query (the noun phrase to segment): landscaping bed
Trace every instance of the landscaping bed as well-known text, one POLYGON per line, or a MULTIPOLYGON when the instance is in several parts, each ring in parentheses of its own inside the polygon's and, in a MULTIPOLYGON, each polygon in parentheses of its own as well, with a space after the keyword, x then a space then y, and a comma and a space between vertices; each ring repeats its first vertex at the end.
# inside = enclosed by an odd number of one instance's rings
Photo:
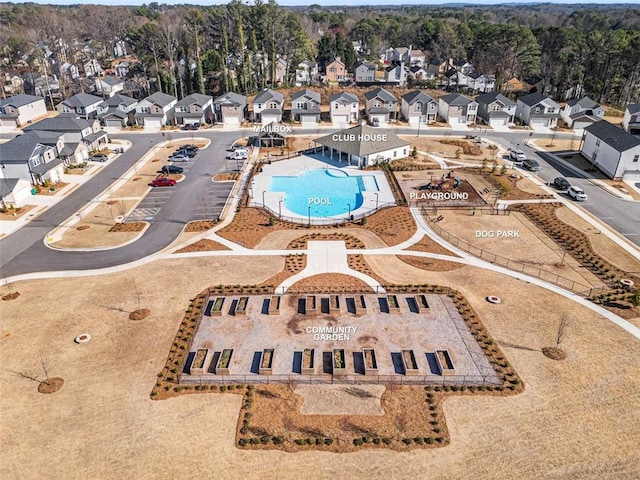
POLYGON ((111 233, 116 232, 138 232, 142 231, 146 228, 147 224, 146 222, 132 222, 130 223, 117 223, 107 231, 111 233))
POLYGON ((349 234, 335 233, 313 233, 298 238, 292 241, 287 245, 287 249, 307 249, 307 241, 344 241, 347 249, 365 249, 365 244, 361 240, 349 234))
POLYGON ((407 255, 397 255, 396 257, 403 262, 422 270, 433 271, 438 271, 442 272, 456 270, 465 267, 464 263, 453 262, 437 259, 407 255))
POLYGON ((409 247, 406 250, 432 253, 451 256, 455 257, 459 257, 458 255, 450 251, 426 235, 420 240, 409 247))
POLYGON ((217 251, 230 250, 229 248, 215 241, 208 239, 201 239, 174 252, 175 253, 184 253, 204 251, 217 251))
POLYGON ((187 233, 200 232, 209 230, 215 226, 218 223, 217 220, 199 220, 197 221, 193 221, 189 223, 185 226, 184 232, 187 233))
POLYGON ((217 182, 232 181, 236 181, 239 177, 240 174, 237 172, 227 172, 223 173, 219 173, 213 176, 213 181, 217 182))

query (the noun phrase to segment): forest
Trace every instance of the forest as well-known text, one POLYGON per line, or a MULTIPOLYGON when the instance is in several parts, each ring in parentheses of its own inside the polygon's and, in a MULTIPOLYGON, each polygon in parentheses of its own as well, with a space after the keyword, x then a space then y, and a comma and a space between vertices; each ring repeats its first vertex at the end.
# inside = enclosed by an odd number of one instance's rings
POLYGON ((274 0, 245 2, 233 0, 225 5, 207 6, 150 4, 137 7, 85 5, 59 6, 0 3, 0 36, 2 43, 3 71, 14 71, 26 65, 32 68, 45 64, 75 62, 90 55, 103 62, 113 58, 115 41, 124 41, 139 60, 129 74, 149 89, 165 91, 180 97, 193 92, 204 92, 204 77, 211 72, 219 72, 224 90, 250 94, 273 83, 276 58, 285 58, 289 69, 284 85, 293 82, 296 64, 304 60, 316 60, 320 67, 339 55, 350 69, 358 59, 376 61, 387 47, 410 46, 425 51, 428 63, 439 63, 449 58, 472 63, 480 73, 496 75, 496 86, 513 77, 521 79, 536 76, 542 80, 548 94, 560 100, 563 92, 579 83, 594 100, 609 105, 619 106, 640 101, 640 7, 636 5, 564 5, 548 4, 483 6, 331 7, 282 7, 274 0), (363 50, 356 55, 352 41, 359 41, 363 50))

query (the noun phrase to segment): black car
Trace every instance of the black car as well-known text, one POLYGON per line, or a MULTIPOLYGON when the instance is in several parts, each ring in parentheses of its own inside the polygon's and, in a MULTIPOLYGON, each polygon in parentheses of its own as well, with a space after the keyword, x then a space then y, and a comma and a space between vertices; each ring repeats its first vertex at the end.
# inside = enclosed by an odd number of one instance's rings
POLYGON ((522 166, 526 169, 534 172, 543 170, 542 169, 542 168, 538 162, 532 159, 527 159, 523 161, 522 166))
POLYGON ((161 172, 161 173, 168 174, 179 174, 183 173, 184 169, 181 167, 174 165, 166 165, 162 167, 161 172))
POLYGON ((562 177, 558 177, 554 179, 553 184, 554 187, 560 190, 568 190, 571 185, 570 184, 566 178, 562 177))
POLYGON ((186 144, 179 147, 181 149, 192 150, 197 152, 200 149, 196 146, 191 144, 186 144))
POLYGON ((195 156, 197 152, 193 150, 179 149, 174 152, 174 155, 183 155, 188 157, 191 158, 195 157, 195 156))

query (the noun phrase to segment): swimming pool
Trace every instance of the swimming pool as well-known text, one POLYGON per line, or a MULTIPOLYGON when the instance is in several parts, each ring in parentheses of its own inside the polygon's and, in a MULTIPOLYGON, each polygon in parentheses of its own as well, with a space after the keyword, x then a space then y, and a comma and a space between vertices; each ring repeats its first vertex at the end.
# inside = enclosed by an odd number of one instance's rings
POLYGON ((296 176, 272 176, 269 188, 269 192, 284 192, 284 204, 288 210, 299 215, 323 218, 339 216, 352 212, 361 206, 363 202, 363 191, 379 191, 376 178, 372 175, 357 175, 351 176, 345 171, 334 169, 321 168, 306 171, 296 176))

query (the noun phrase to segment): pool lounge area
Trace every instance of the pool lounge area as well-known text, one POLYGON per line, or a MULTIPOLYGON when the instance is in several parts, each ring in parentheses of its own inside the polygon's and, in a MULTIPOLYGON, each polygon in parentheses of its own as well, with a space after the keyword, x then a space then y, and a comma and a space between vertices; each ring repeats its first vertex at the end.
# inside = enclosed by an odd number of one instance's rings
POLYGON ((297 223, 332 224, 353 218, 355 220, 372 213, 377 209, 395 204, 394 197, 383 172, 377 171, 366 171, 353 167, 339 166, 321 155, 305 155, 265 165, 262 172, 255 175, 250 190, 252 198, 251 206, 268 208, 277 218, 297 223))

